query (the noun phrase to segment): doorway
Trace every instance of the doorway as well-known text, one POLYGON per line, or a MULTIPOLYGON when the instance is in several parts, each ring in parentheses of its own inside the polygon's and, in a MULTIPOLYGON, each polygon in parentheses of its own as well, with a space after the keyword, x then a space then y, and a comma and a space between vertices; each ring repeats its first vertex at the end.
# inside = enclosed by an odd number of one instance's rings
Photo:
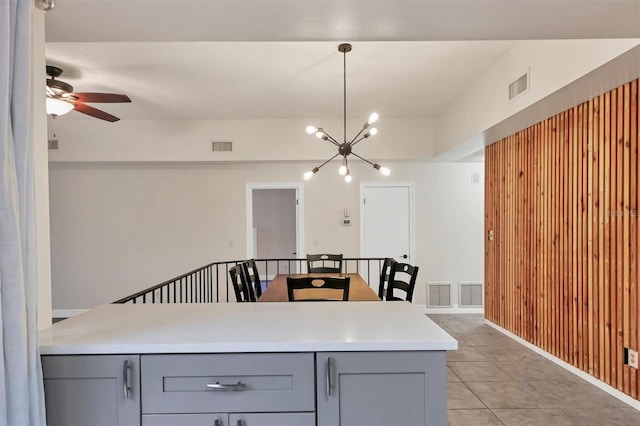
MULTIPOLYGON (((284 259, 297 258, 303 245, 302 202, 302 194, 303 186, 299 184, 247 184, 247 227, 246 231, 247 239, 247 257, 259 259, 284 259)), ((274 273, 278 270, 282 273, 297 273, 297 266, 295 262, 291 263, 291 268, 296 270, 289 271, 289 262, 282 262, 279 266, 274 262, 266 266, 267 270, 274 273)), ((273 277, 264 277, 268 280, 273 277)))

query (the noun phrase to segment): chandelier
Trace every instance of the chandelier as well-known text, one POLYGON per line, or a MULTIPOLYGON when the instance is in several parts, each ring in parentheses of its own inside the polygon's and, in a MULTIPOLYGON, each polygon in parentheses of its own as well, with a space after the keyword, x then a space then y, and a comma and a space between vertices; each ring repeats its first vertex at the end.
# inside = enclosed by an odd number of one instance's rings
POLYGON ((353 155, 369 164, 384 175, 390 175, 389 169, 362 157, 353 152, 353 147, 361 141, 377 134, 377 129, 369 126, 377 121, 379 117, 377 113, 372 113, 367 121, 359 132, 349 141, 347 141, 346 132, 346 54, 352 50, 351 44, 345 43, 338 46, 338 51, 343 53, 344 85, 344 114, 343 118, 344 122, 344 136, 342 144, 339 142, 322 128, 311 126, 307 126, 306 131, 309 134, 314 134, 318 138, 329 142, 338 147, 338 153, 310 171, 306 172, 303 176, 305 180, 309 180, 322 167, 337 157, 342 155, 342 163, 338 171, 340 175, 344 176, 346 182, 351 182, 352 178, 349 168, 348 159, 349 155, 353 155))

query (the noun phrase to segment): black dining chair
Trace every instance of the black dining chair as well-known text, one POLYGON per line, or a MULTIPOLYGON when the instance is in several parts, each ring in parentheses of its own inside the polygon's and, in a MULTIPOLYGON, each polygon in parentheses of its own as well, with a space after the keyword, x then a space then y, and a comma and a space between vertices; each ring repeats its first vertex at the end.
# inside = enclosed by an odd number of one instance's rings
POLYGON ((413 294, 416 282, 419 266, 413 266, 405 263, 393 262, 390 269, 389 280, 386 291, 385 300, 390 301, 404 300, 410 302, 412 301, 413 294), (396 294, 396 292, 401 293, 405 293, 401 296, 396 294))
POLYGON ((314 277, 287 277, 287 288, 289 301, 347 301, 349 295, 350 277, 314 277), (316 297, 320 291, 326 296, 320 297, 316 297), (301 297, 296 297, 297 294, 301 297))
POLYGON ((248 273, 249 273, 249 280, 254 291, 255 296, 256 300, 261 297, 262 293, 261 283, 259 273, 255 259, 251 259, 246 261, 248 273))
POLYGON ((307 254, 307 269, 308 273, 340 273, 342 270, 342 266, 343 254, 307 254))
POLYGON ((250 281, 248 268, 246 263, 241 263, 230 268, 229 272, 236 297, 237 302, 255 302, 257 300, 250 281))
POLYGON ((385 297, 389 280, 390 271, 392 264, 395 260, 392 258, 385 258, 381 270, 379 283, 378 296, 381 300, 385 300, 385 297))

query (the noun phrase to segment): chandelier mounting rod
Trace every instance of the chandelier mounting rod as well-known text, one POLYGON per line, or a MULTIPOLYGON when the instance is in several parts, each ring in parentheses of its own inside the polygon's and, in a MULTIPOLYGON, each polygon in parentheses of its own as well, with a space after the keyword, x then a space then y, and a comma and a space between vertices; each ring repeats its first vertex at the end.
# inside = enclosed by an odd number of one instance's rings
POLYGON ((338 50, 343 53, 343 123, 344 127, 343 132, 344 138, 343 136, 343 141, 345 144, 347 139, 346 136, 346 113, 347 115, 346 108, 347 103, 346 78, 346 53, 350 52, 352 48, 351 44, 347 43, 343 43, 338 46, 338 50))

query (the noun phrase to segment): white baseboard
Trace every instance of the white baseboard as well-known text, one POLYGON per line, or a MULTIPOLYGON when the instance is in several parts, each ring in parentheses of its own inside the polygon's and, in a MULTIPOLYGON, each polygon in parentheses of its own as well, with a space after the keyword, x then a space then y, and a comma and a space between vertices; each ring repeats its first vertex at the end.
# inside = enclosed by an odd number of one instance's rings
POLYGON ((516 335, 492 322, 486 319, 485 318, 486 323, 490 326, 516 341, 529 349, 546 358, 563 368, 606 392, 639 411, 640 411, 640 401, 636 400, 604 382, 596 378, 538 347, 516 335))
POLYGON ((421 305, 424 309, 424 313, 429 314, 484 314, 484 307, 472 308, 450 307, 426 307, 425 305, 421 305))
POLYGON ((52 312, 52 317, 55 318, 68 318, 85 312, 89 310, 87 309, 54 309, 52 312))

